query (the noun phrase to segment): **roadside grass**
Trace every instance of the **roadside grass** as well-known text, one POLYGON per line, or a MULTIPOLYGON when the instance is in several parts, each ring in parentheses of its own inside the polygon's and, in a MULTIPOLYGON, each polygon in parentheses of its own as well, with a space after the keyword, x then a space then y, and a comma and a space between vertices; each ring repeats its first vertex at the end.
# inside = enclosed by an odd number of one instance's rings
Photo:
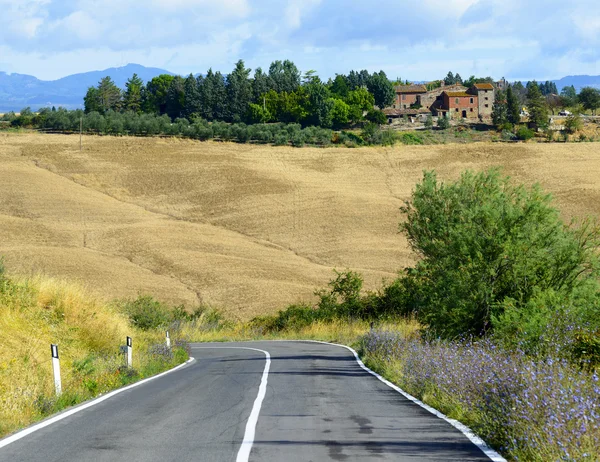
MULTIPOLYGON (((371 330, 371 323, 364 320, 333 319, 328 321, 317 321, 305 326, 297 328, 284 328, 280 330, 269 330, 259 322, 234 323, 217 328, 193 322, 182 324, 177 334, 189 342, 226 342, 268 340, 315 340, 341 344, 353 347, 359 346, 361 338, 371 330)), ((400 319, 394 322, 377 323, 378 328, 396 331, 408 336, 412 335, 421 328, 416 321, 400 319)))
POLYGON ((171 351, 164 346, 163 332, 153 331, 146 332, 132 327, 125 316, 119 313, 116 308, 92 296, 76 285, 40 276, 24 279, 7 279, 0 274, 0 404, 0 438, 65 408, 170 368, 188 359, 186 346, 174 337, 175 346, 171 351), (55 396, 50 350, 51 343, 58 344, 63 392, 60 397, 55 396), (125 344, 127 335, 133 337, 133 369, 125 368, 123 355, 119 351, 119 346, 125 344))

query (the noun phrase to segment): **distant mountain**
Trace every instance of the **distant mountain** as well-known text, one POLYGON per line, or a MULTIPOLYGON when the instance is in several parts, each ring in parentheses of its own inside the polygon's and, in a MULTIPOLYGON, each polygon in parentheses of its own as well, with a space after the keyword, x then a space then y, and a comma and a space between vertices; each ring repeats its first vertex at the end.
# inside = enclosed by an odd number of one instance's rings
POLYGON ((71 75, 54 81, 43 81, 29 75, 0 73, 0 113, 11 111, 17 111, 29 106, 34 111, 41 107, 60 106, 70 109, 83 108, 83 99, 89 87, 97 85, 98 81, 107 75, 111 77, 120 88, 124 88, 127 80, 135 73, 145 82, 161 74, 175 74, 162 69, 145 67, 137 64, 129 64, 122 67, 71 75))
POLYGON ((578 75, 574 76, 570 76, 564 77, 559 80, 552 81, 556 84, 558 90, 561 91, 563 87, 569 86, 573 85, 578 92, 584 87, 592 87, 600 89, 600 76, 578 75))

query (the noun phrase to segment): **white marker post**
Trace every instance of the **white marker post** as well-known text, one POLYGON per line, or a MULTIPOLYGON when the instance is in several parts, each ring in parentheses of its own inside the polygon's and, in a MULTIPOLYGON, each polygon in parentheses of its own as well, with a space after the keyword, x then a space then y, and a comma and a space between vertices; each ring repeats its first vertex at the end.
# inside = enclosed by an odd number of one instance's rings
POLYGON ((127 367, 130 368, 132 367, 132 338, 128 336, 127 339, 127 367))
POLYGON ((166 344, 167 348, 170 348, 171 347, 171 343, 169 333, 169 331, 166 331, 166 344))
POLYGON ((62 393, 62 389, 60 371, 60 366, 58 350, 58 346, 54 344, 51 344, 52 361, 55 387, 55 391, 57 396, 62 393))

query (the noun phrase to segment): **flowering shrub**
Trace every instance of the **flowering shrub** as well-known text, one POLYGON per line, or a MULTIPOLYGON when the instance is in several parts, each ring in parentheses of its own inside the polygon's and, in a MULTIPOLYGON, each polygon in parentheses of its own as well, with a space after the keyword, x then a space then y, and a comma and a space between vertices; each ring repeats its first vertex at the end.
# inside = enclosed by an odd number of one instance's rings
POLYGON ((596 373, 577 368, 564 359, 547 358, 535 360, 525 354, 522 350, 510 351, 501 348, 489 340, 453 342, 439 341, 426 341, 416 338, 408 338, 393 332, 372 331, 362 339, 362 348, 366 361, 385 374, 396 378, 407 391, 470 425, 473 430, 511 459, 518 460, 560 461, 600 460, 600 382, 596 373))

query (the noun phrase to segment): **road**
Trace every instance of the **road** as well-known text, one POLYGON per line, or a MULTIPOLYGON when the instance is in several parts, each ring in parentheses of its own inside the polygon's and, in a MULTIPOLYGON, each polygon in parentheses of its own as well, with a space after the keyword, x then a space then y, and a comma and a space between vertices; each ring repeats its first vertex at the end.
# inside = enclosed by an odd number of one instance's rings
POLYGON ((351 351, 336 345, 292 341, 286 342, 259 342, 191 345, 195 361, 176 371, 126 391, 36 431, 0 449, 0 461, 199 461, 281 461, 490 461, 489 457, 456 428, 412 402, 361 368, 351 351), (271 361, 268 365, 265 351, 269 353, 271 361))

